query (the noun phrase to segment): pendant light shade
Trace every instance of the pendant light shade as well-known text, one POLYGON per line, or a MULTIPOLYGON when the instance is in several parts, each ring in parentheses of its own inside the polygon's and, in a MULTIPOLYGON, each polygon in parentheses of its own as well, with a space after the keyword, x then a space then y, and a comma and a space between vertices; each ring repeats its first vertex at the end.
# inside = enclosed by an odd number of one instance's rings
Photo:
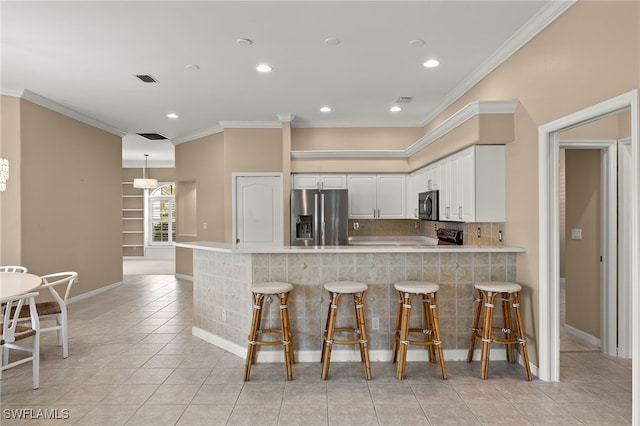
POLYGON ((158 183, 157 179, 153 179, 148 177, 147 161, 148 154, 144 154, 145 158, 145 164, 143 170, 143 177, 134 179, 133 186, 134 188, 149 189, 153 189, 157 187, 158 183))

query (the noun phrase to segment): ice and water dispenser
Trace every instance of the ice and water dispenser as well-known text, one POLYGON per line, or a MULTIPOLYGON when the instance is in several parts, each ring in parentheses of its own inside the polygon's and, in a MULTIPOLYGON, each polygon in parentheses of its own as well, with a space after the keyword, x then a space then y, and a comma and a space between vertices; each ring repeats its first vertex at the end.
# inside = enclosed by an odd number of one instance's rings
POLYGON ((313 239, 313 215, 296 215, 295 222, 296 220, 295 237, 297 239, 313 239))

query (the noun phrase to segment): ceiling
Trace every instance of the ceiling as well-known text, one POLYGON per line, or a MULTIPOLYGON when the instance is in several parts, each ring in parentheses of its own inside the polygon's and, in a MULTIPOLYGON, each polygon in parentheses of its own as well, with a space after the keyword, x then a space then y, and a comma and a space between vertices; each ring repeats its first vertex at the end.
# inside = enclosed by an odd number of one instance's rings
POLYGON ((221 131, 225 127, 275 127, 292 115, 292 127, 423 126, 570 6, 573 1, 252 1, 41 1, 1 1, 1 93, 26 98, 124 137, 123 165, 141 166, 144 153, 149 153, 149 166, 171 166, 174 144, 221 131), (171 141, 151 142, 136 135, 144 131, 164 134, 171 141), (271 73, 256 72, 256 66, 265 62, 273 67, 271 73), (441 63, 437 68, 425 68, 422 63, 434 57, 441 63), (144 83, 136 77, 140 74, 151 75, 158 83, 144 83), (410 103, 397 103, 399 97, 413 97, 410 103), (398 113, 389 111, 394 104, 403 107, 398 113), (332 112, 320 112, 321 106, 330 106, 332 112), (167 118, 167 113, 179 114, 179 118, 167 118))

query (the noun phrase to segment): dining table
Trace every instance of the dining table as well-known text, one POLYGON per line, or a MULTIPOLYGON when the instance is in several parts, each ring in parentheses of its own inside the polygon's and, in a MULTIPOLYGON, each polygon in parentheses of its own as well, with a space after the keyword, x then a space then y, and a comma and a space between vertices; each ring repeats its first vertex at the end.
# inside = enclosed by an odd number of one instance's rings
POLYGON ((0 299, 4 299, 10 297, 28 293, 33 290, 37 289, 40 285, 42 281, 40 276, 28 273, 16 272, 0 272, 0 299))

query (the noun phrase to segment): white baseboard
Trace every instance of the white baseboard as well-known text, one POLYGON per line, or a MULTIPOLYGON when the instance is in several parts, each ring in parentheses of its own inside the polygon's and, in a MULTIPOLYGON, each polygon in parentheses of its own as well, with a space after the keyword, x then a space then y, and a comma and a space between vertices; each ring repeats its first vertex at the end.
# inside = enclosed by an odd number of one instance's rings
POLYGON ((593 336, 583 331, 566 324, 564 326, 565 330, 568 333, 595 346, 600 347, 601 343, 600 339, 593 336))
POLYGON ((110 290, 119 286, 123 284, 123 280, 115 283, 84 293, 76 296, 70 297, 67 301, 68 304, 92 297, 104 292, 110 290))

